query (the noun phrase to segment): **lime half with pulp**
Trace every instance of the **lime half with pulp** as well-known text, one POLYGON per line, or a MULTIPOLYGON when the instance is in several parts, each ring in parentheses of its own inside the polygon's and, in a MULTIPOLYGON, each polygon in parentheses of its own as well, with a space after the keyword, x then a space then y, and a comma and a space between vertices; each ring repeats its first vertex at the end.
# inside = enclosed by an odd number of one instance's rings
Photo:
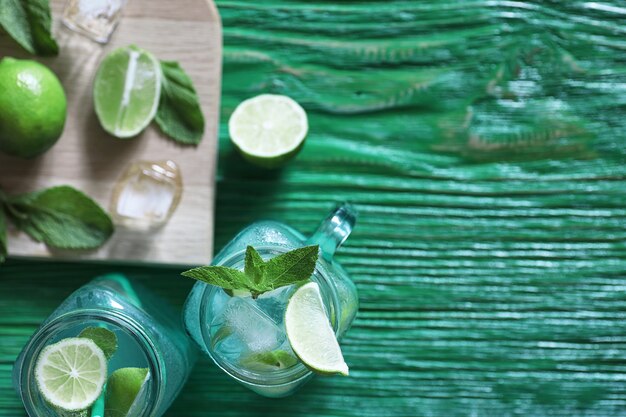
POLYGON ((308 129, 308 120, 304 109, 294 100, 286 96, 279 95, 263 94, 244 101, 238 105, 229 120, 229 132, 231 140, 245 159, 257 165, 268 168, 278 167, 296 155, 303 145, 308 129))
POLYGON ((35 367, 35 376, 38 387, 45 400, 53 406, 65 411, 77 411, 85 409, 92 405, 101 393, 106 380, 107 372, 107 361, 104 353, 92 340, 84 338, 67 338, 44 348, 38 358, 35 367))
POLYGON ((294 352, 305 365, 316 372, 326 374, 337 374, 348 375, 349 369, 345 362, 337 340, 326 313, 318 284, 313 281, 302 286, 293 294, 288 303, 285 315, 285 326, 288 339, 294 352))
POLYGON ((145 404, 145 396, 141 394, 147 387, 146 383, 150 377, 150 371, 146 368, 120 368, 113 372, 109 378, 105 396, 105 410, 104 417, 118 417, 135 416, 140 414, 142 408, 145 404))
POLYGON ((135 46, 129 46, 114 50, 106 56, 99 66, 94 83, 94 100, 95 110, 102 127, 109 133, 118 138, 129 138, 135 136, 145 129, 153 119, 158 108, 161 88, 161 72, 158 60, 150 53, 135 46))

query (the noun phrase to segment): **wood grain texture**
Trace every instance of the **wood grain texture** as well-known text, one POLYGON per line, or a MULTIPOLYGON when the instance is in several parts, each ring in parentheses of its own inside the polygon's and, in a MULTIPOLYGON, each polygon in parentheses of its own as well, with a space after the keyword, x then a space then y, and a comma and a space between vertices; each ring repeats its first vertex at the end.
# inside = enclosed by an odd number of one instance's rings
MULTIPOLYGON (((129 164, 140 160, 157 161, 171 159, 179 164, 184 182, 184 191, 181 202, 172 218, 164 227, 149 233, 139 233, 119 227, 111 240, 99 250, 87 253, 50 251, 45 245, 37 243, 17 231, 11 232, 9 250, 15 256, 92 259, 188 265, 210 261, 213 250, 212 246, 217 140, 221 79, 221 23, 214 4, 206 0, 189 0, 182 4, 165 1, 132 1, 110 42, 104 47, 66 29, 59 21, 65 1, 52 1, 56 35, 61 52, 58 57, 42 60, 56 72, 65 88, 68 99, 68 118, 62 138, 50 151, 35 160, 27 161, 0 155, 0 182, 5 191, 24 192, 55 185, 70 184, 84 191, 108 209, 113 186, 129 164), (200 146, 182 146, 165 137, 154 124, 133 140, 118 140, 109 135, 101 128, 93 110, 92 81, 101 59, 112 49, 134 43, 152 52, 160 59, 178 61, 191 77, 198 92, 206 121, 205 135, 200 146)), ((0 56, 28 57, 5 33, 0 38, 0 56)))
MULTIPOLYGON (((275 218, 309 234, 336 200, 350 199, 361 213, 355 231, 336 256, 358 284, 361 306, 357 319, 342 345, 352 376, 317 378, 291 398, 267 401, 237 385, 204 359, 167 416, 327 416, 331 417, 442 416, 626 416, 626 242, 624 196, 626 186, 624 29, 626 25, 623 2, 551 1, 306 1, 300 0, 255 2, 224 0, 217 2, 223 20, 225 41, 215 240, 218 250, 243 226, 260 218, 275 218), (286 93, 301 102, 309 113, 310 133, 301 155, 282 171, 266 172, 246 165, 228 143, 226 121, 239 101, 262 92, 286 93)), ((23 416, 20 403, 10 388, 9 371, 14 358, 35 328, 66 295, 96 274, 118 269, 138 278, 180 307, 192 283, 180 279, 179 270, 11 261, 0 269, 0 409, 8 416, 23 416)))

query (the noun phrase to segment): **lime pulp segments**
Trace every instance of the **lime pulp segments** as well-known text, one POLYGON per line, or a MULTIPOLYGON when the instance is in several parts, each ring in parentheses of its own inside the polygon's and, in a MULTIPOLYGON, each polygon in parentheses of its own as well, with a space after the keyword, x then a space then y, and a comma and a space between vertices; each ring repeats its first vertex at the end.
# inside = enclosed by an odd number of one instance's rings
POLYGON ((161 72, 158 60, 150 53, 135 46, 129 46, 114 50, 105 57, 98 69, 94 83, 94 100, 95 110, 102 127, 109 133, 119 138, 127 138, 135 136, 145 129, 153 119, 158 108, 161 88, 161 72))
POLYGON ((150 371, 146 368, 136 368, 131 367, 118 369, 111 374, 108 381, 105 397, 105 410, 104 417, 123 417, 140 415, 141 410, 145 405, 145 398, 141 393, 146 389, 147 383, 150 377, 150 371))
POLYGON ((35 376, 39 390, 48 403, 64 411, 77 411, 85 409, 92 405, 101 393, 106 380, 107 372, 107 361, 103 351, 90 339, 82 338, 67 338, 44 348, 38 357, 35 367, 35 376))
POLYGON ((308 129, 308 120, 304 109, 295 101, 287 96, 267 94, 263 94, 244 101, 238 105, 229 120, 229 132, 231 140, 244 157, 251 162, 261 166, 270 168, 279 166, 296 155, 303 145, 308 129))
POLYGON ((301 287, 293 294, 288 303, 285 315, 285 326, 288 339, 294 352, 305 365, 314 371, 324 374, 337 374, 348 375, 349 369, 344 359, 333 329, 328 319, 318 284, 314 282, 309 282, 301 287))

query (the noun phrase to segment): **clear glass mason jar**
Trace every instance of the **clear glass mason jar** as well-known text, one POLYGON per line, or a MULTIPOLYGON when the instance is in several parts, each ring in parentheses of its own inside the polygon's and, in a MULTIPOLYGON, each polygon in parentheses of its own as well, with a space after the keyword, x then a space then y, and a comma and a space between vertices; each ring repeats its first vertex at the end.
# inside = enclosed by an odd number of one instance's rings
MULTIPOLYGON (((185 305, 183 315, 186 330, 202 350, 207 353, 220 368, 237 381, 255 392, 268 397, 283 397, 291 394, 311 378, 314 374, 298 360, 291 366, 280 369, 265 370, 253 369, 243 364, 241 357, 254 349, 255 345, 261 349, 291 350, 284 334, 283 317, 287 302, 295 288, 285 287, 261 295, 255 300, 249 297, 233 297, 221 288, 199 282, 193 287, 185 305), (226 329, 224 322, 230 320, 219 317, 226 314, 241 314, 234 321, 240 323, 241 332, 249 332, 248 337, 244 334, 241 343, 232 342, 228 350, 220 347, 223 339, 232 333, 232 329, 226 329), (263 328, 270 332, 272 324, 276 326, 276 340, 269 340, 263 328)), ((247 245, 253 246, 265 260, 285 252, 307 245, 318 244, 320 248, 320 256, 311 279, 319 284, 327 314, 338 339, 346 333, 354 319, 358 308, 358 297, 356 288, 343 268, 333 260, 334 251, 348 238, 357 217, 351 206, 344 204, 331 213, 320 225, 314 235, 308 239, 288 225, 272 221, 257 222, 243 229, 215 258, 211 264, 243 269, 247 245)))
POLYGON ((127 367, 149 368, 150 376, 146 383, 143 408, 135 417, 159 417, 166 411, 183 387, 197 358, 197 351, 185 333, 178 312, 151 293, 144 287, 118 274, 111 274, 94 279, 74 292, 45 320, 20 353, 13 367, 13 385, 23 401, 27 413, 32 417, 57 417, 57 413, 44 399, 38 390, 34 375, 35 363, 42 349, 67 337, 77 337, 81 330, 88 327, 105 327, 114 332, 118 339, 118 349, 109 362, 109 370, 127 367))

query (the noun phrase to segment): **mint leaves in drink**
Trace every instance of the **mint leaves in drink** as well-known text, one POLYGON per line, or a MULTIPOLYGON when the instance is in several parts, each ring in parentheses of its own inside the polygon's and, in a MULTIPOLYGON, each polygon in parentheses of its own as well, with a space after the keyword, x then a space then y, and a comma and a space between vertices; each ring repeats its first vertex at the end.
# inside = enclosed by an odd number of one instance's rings
POLYGON ((318 258, 319 246, 315 245, 296 249, 264 261, 259 254, 252 246, 248 246, 246 251, 244 271, 221 266, 205 266, 192 269, 182 273, 184 276, 229 290, 247 290, 255 297, 263 293, 281 287, 305 281, 309 279, 313 272, 318 258))
POLYGON ((46 244, 51 247, 61 249, 94 249, 105 243, 114 232, 114 226, 110 217, 97 203, 83 193, 69 186, 60 186, 16 196, 9 196, 0 191, 0 247, 0 260, 4 258, 7 254, 5 218, 9 220, 20 230, 26 233, 35 240, 46 244))
POLYGON ((117 351, 118 345, 117 337, 115 333, 103 327, 89 327, 82 330, 78 337, 91 339, 103 352, 108 361, 115 353, 117 351))
POLYGON ((236 290, 243 289, 252 290, 257 287, 248 275, 236 269, 220 266, 207 266, 203 267, 198 267, 182 273, 182 275, 191 278, 217 286, 227 290, 236 290))
POLYGON ((285 286, 308 279, 314 271, 315 264, 318 258, 319 246, 307 246, 284 254, 271 259, 264 265, 263 273, 263 277, 268 279, 269 283, 275 288, 285 286))
POLYGON ((162 75, 161 80, 161 97, 155 120, 163 132, 176 141, 182 144, 195 145, 199 144, 202 139, 205 125, 205 121, 194 86, 191 79, 176 61, 160 61, 162 75))
POLYGON ((51 34, 51 14, 48 0, 2 0, 0 8, 0 27, 4 29, 14 40, 30 53, 45 56, 57 55, 59 50, 58 46, 51 34))
POLYGON ((244 273, 255 283, 260 283, 263 279, 264 272, 265 266, 265 262, 256 250, 252 246, 248 246, 246 251, 245 260, 244 273))

